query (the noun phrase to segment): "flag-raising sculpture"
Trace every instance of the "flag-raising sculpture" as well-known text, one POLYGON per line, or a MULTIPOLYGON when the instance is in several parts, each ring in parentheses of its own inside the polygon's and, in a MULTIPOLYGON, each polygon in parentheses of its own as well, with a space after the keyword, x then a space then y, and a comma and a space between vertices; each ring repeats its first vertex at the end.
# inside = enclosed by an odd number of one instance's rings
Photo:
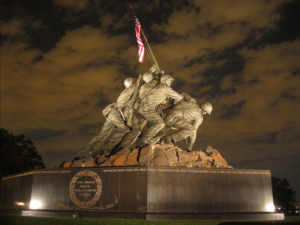
POLYGON ((212 106, 208 101, 199 107, 196 102, 196 100, 185 93, 180 94, 171 88, 171 85, 174 80, 170 75, 166 75, 161 71, 143 31, 141 25, 134 12, 134 15, 136 36, 139 50, 139 61, 142 63, 144 59, 144 54, 145 50, 152 64, 150 70, 135 80, 132 78, 128 78, 124 81, 125 89, 120 95, 115 103, 110 104, 103 110, 103 114, 106 120, 100 133, 93 138, 80 152, 82 157, 86 157, 88 153, 95 155, 110 155, 126 148, 132 149, 136 148, 140 148, 158 143, 174 144, 179 141, 186 140, 186 151, 192 151, 198 128, 202 124, 204 114, 211 114, 212 106), (169 128, 176 129, 175 133, 168 133, 169 128))

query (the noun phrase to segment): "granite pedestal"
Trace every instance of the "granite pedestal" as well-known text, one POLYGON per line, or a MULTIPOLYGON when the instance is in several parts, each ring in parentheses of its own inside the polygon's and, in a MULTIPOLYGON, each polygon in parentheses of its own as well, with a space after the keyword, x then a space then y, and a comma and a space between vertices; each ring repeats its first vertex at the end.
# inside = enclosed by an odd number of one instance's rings
POLYGON ((81 218, 124 218, 154 220, 171 220, 175 219, 186 220, 200 220, 204 219, 219 220, 244 220, 254 219, 259 220, 284 220, 284 214, 273 213, 273 202, 270 171, 264 170, 211 169, 197 168, 133 166, 129 167, 111 167, 75 168, 51 170, 36 170, 2 178, 1 201, 4 207, 9 207, 15 209, 22 209, 22 216, 70 217, 77 212, 81 218))

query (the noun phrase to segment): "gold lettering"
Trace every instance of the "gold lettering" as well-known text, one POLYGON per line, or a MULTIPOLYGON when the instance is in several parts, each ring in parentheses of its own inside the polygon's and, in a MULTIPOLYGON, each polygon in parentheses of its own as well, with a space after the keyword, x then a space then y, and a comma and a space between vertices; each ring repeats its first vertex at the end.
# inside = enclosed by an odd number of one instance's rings
POLYGON ((94 184, 96 182, 94 181, 85 181, 85 184, 94 184))
POLYGON ((85 196, 83 197, 91 196, 91 193, 79 193, 79 196, 85 196))

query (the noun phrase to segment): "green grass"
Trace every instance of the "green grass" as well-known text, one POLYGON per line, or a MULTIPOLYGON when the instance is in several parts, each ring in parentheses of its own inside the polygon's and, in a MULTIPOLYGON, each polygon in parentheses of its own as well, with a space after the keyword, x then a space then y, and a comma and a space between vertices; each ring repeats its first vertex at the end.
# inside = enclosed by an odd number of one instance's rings
MULTIPOLYGON (((170 225, 168 224, 175 225, 217 225, 232 222, 234 224, 243 224, 243 222, 246 224, 254 224, 255 221, 239 221, 241 222, 235 221, 153 221, 133 220, 129 220, 119 219, 121 220, 113 219, 75 219, 53 218, 47 218, 25 217, 17 216, 1 215, 0 221, 2 225, 170 225)), ((294 223, 298 222, 300 225, 300 216, 295 216, 293 217, 286 217, 284 223, 290 223, 290 222, 294 223)), ((260 225, 261 223, 270 224, 283 223, 283 221, 259 221, 260 225)))

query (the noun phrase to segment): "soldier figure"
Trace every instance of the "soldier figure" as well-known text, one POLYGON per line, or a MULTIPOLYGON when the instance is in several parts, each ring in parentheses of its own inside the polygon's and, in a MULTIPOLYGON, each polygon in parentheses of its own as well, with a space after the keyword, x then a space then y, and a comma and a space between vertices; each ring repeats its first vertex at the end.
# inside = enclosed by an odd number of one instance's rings
MULTIPOLYGON (((121 149, 127 147, 129 148, 133 143, 141 132, 141 131, 145 125, 145 121, 141 116, 137 117, 138 116, 134 114, 133 119, 132 131, 126 134, 117 149, 121 149)), ((151 73, 147 72, 143 74, 142 78, 145 83, 141 87, 139 91, 139 99, 143 99, 154 87, 158 85, 159 81, 157 79, 153 79, 153 75, 151 73)), ((124 110, 124 115, 126 119, 128 118, 130 113, 131 113, 129 108, 127 105, 124 110)), ((135 110, 137 110, 139 105, 138 100, 135 105, 135 110)), ((135 99, 130 100, 131 101, 135 99)))
POLYGON ((111 137, 102 149, 102 154, 110 154, 112 148, 118 144, 122 139, 125 134, 131 130, 125 123, 125 119, 123 113, 124 108, 131 98, 136 85, 133 85, 134 79, 132 78, 128 78, 124 80, 125 90, 121 93, 116 102, 109 105, 103 110, 103 114, 106 119, 106 121, 103 126, 101 132, 97 135, 89 142, 87 146, 80 150, 82 157, 85 157, 88 152, 91 153, 97 148, 104 139, 110 135, 114 128, 117 128, 117 132, 111 137))
POLYGON ((142 136, 139 140, 138 145, 140 148, 148 144, 154 144, 155 140, 150 140, 161 130, 165 127, 165 123, 157 111, 159 106, 165 103, 169 98, 173 99, 175 103, 179 102, 182 98, 182 96, 173 90, 170 86, 174 79, 169 75, 163 75, 161 78, 161 83, 154 88, 141 100, 138 112, 148 121, 148 129, 142 136))
POLYGON ((165 137, 164 138, 164 142, 167 144, 175 143, 184 139, 186 139, 187 151, 191 151, 195 142, 198 128, 201 124, 203 120, 203 115, 207 114, 211 114, 212 109, 212 105, 208 102, 202 104, 200 109, 194 98, 190 98, 190 100, 181 102, 168 109, 164 111, 163 116, 165 122, 167 127, 172 127, 178 130, 174 133, 165 137))

